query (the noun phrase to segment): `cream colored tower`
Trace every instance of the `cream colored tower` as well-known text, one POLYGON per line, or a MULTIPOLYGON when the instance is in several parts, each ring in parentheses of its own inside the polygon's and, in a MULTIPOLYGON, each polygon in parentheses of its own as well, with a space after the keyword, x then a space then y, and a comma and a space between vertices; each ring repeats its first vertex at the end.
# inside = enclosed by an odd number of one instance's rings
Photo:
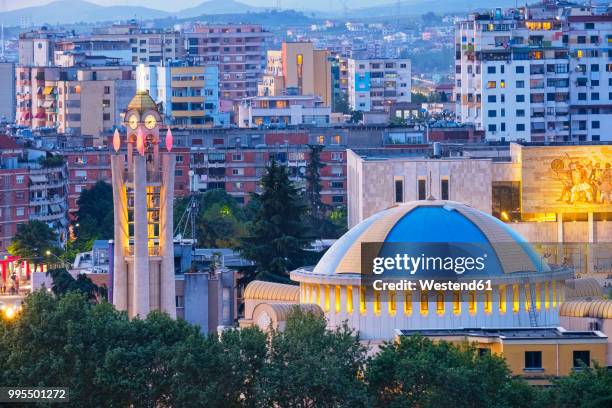
POLYGON ((114 238, 113 303, 117 309, 127 311, 129 317, 139 316, 144 318, 151 310, 161 310, 176 318, 174 262, 173 235, 173 202, 175 158, 170 151, 172 146, 171 137, 167 138, 165 152, 161 152, 159 128, 162 117, 148 91, 137 91, 136 95, 129 104, 125 117, 127 132, 127 154, 120 150, 120 141, 117 133, 113 144, 116 152, 111 158, 114 211, 114 238))

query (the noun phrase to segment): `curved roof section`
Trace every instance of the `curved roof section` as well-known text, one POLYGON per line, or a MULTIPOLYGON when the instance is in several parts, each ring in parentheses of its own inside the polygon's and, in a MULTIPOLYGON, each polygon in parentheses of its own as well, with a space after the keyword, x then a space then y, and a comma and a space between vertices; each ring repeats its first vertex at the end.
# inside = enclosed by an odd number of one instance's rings
POLYGON ((600 284, 596 279, 592 278, 581 278, 577 279, 566 280, 566 288, 565 297, 569 300, 574 299, 595 298, 599 298, 603 297, 603 290, 600 284))
POLYGON ((595 300, 591 301, 585 300, 579 300, 567 301, 562 304, 559 310, 560 316, 571 317, 585 317, 605 319, 612 319, 612 300, 605 300, 595 300))
POLYGON ((248 300, 265 300, 274 301, 295 302, 295 303, 299 302, 299 286, 270 282, 256 280, 249 283, 246 288, 244 294, 244 298, 248 300))
POLYGON ((155 102, 151 97, 147 90, 138 90, 136 94, 132 99, 128 105, 127 110, 136 110, 142 113, 143 112, 149 110, 157 110, 157 106, 155 102))
POLYGON ((312 274, 327 275, 348 273, 361 274, 361 244, 366 242, 405 243, 465 243, 485 245, 496 253, 498 266, 486 271, 490 274, 521 272, 549 271, 548 265, 544 263, 526 240, 508 226, 490 215, 461 203, 437 200, 409 202, 380 212, 363 221, 345 234, 328 250, 314 269, 312 274))

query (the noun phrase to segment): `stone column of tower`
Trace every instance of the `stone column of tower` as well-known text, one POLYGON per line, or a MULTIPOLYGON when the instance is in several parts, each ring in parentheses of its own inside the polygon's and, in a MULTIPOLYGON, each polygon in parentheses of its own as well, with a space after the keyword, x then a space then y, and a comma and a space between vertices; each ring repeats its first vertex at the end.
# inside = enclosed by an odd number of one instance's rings
MULTIPOLYGON (((113 292, 113 302, 117 309, 127 311, 129 317, 146 317, 151 310, 160 310, 176 318, 173 228, 173 213, 175 156, 168 151, 162 152, 160 147, 159 126, 162 117, 147 91, 138 91, 128 106, 125 118, 127 133, 127 164, 123 151, 118 151, 111 159, 113 194, 115 213, 113 292)), ((121 136, 117 135, 117 146, 121 136)))

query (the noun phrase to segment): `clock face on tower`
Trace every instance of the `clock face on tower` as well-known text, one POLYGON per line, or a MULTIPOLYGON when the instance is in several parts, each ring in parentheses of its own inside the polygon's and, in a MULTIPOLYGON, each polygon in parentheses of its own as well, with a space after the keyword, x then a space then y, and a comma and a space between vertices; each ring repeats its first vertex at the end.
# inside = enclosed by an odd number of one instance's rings
POLYGON ((148 114, 145 118, 144 120, 145 126, 148 129, 152 129, 156 127, 157 121, 154 115, 152 114, 148 114))
POLYGON ((137 127, 139 122, 139 118, 137 114, 133 114, 129 116, 128 120, 128 124, 131 129, 135 130, 137 127))

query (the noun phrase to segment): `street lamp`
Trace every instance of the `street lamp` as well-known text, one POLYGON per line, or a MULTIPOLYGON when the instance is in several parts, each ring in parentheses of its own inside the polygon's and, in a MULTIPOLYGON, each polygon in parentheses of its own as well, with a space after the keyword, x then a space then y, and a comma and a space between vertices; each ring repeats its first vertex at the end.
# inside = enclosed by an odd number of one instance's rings
POLYGON ((58 256, 53 253, 49 250, 46 250, 45 254, 48 256, 52 256, 60 261, 67 270, 70 269, 70 264, 58 256))

